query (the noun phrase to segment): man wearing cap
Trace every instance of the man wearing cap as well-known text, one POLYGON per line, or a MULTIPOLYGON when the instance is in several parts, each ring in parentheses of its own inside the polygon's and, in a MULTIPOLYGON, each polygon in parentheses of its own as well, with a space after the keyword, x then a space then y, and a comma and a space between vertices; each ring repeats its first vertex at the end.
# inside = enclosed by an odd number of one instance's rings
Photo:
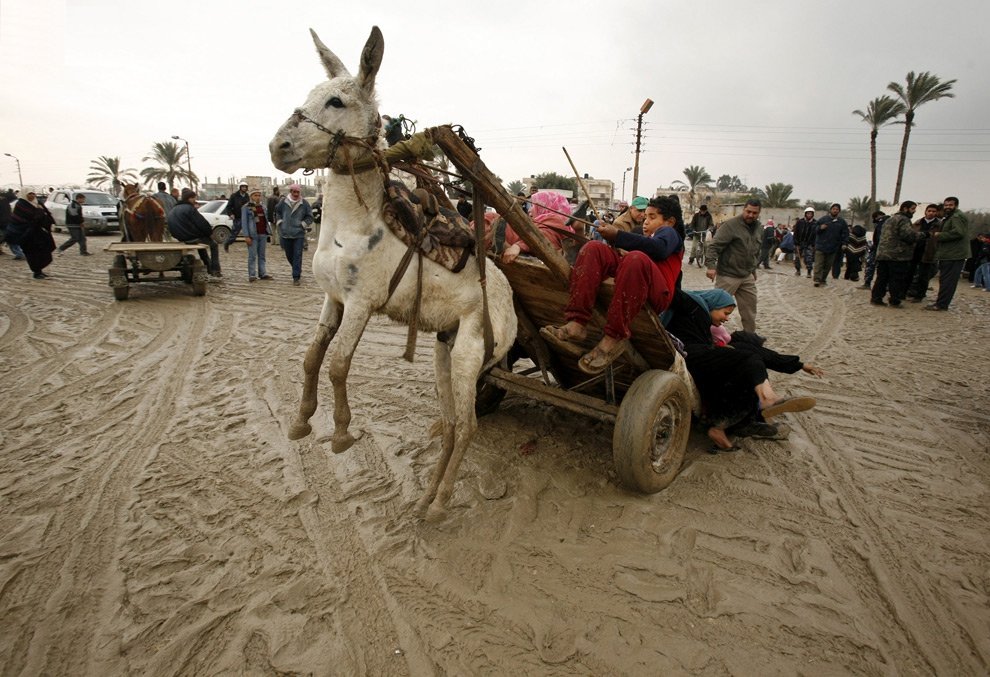
POLYGON ((721 224, 706 250, 707 277, 715 282, 715 286, 726 291, 735 297, 744 330, 755 333, 757 309, 756 271, 760 254, 762 229, 758 219, 762 208, 759 199, 752 198, 745 203, 742 214, 721 224))
POLYGON ((190 189, 186 188, 181 191, 179 203, 170 211, 167 217, 168 230, 175 240, 189 244, 209 244, 210 254, 200 248, 199 254, 210 275, 214 277, 221 277, 217 243, 212 238, 212 228, 209 223, 198 210, 196 206, 197 193, 190 189))
POLYGON ((809 205, 805 210, 803 219, 796 222, 794 230, 794 241, 796 248, 794 262, 797 276, 801 275, 801 262, 804 261, 808 277, 811 278, 814 259, 814 242, 816 230, 816 222, 814 216, 814 209, 809 205))
POLYGON ((621 231, 639 234, 643 234, 643 223, 645 219, 645 211, 649 202, 647 198, 640 196, 636 196, 631 202, 628 209, 620 214, 614 221, 613 225, 621 231))
POLYGON ((229 245, 235 241, 242 228, 241 217, 243 206, 251 200, 248 194, 248 184, 243 181, 239 185, 238 192, 234 193, 229 199, 223 213, 231 218, 233 222, 232 230, 230 235, 224 245, 225 252, 229 250, 229 245))

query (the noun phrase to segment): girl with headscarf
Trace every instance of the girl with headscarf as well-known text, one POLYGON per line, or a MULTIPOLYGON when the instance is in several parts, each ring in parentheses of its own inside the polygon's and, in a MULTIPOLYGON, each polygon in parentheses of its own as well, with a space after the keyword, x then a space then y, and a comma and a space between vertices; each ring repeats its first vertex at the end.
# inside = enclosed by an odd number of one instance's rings
POLYGON ((707 434, 717 449, 730 451, 737 449, 726 433, 732 427, 752 426, 786 412, 804 411, 816 405, 813 397, 783 398, 776 393, 770 384, 767 368, 784 373, 804 372, 817 376, 824 375, 821 369, 801 362, 798 356, 780 354, 762 345, 755 335, 742 333, 739 340, 734 337, 730 345, 716 345, 711 328, 725 323, 737 306, 734 299, 727 291, 716 288, 697 292, 677 291, 664 318, 667 329, 684 344, 686 366, 697 386, 702 402, 701 422, 707 427, 707 434))
POLYGON ((35 279, 45 279, 49 277, 43 270, 53 261, 52 253, 56 247, 51 232, 54 219, 46 207, 38 202, 35 191, 29 190, 24 197, 18 199, 13 209, 8 233, 13 232, 22 250, 35 279))
MULTIPOLYGON (((538 191, 531 196, 530 216, 542 233, 558 251, 562 251, 564 238, 567 237, 566 232, 575 233, 574 229, 568 224, 568 217, 571 213, 571 207, 564 195, 551 191, 538 191)), ((506 227, 505 242, 506 246, 502 254, 502 263, 510 263, 516 259, 520 253, 529 252, 529 247, 515 232, 511 227, 506 227)))

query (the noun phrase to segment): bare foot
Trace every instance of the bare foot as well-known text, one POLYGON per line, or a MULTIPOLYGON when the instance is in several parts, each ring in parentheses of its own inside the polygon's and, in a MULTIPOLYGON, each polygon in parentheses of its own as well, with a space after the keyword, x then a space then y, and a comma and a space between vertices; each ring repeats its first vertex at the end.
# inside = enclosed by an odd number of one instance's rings
POLYGON ((710 440, 718 447, 725 450, 732 449, 734 445, 730 439, 727 436, 724 429, 720 429, 715 427, 708 428, 707 434, 710 440))

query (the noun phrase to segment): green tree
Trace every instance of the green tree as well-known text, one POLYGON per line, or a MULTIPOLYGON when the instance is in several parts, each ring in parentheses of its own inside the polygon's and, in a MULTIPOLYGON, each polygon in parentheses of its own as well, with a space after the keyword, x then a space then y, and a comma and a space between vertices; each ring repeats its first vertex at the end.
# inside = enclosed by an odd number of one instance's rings
POLYGON ((121 169, 121 164, 119 156, 101 156, 91 162, 90 173, 86 180, 88 184, 98 188, 104 188, 109 187, 109 191, 115 196, 119 196, 124 181, 137 181, 134 169, 121 169))
POLYGON ((524 185, 521 181, 517 180, 513 180, 506 186, 507 190, 511 195, 515 195, 520 192, 524 191, 524 185))
POLYGON ((903 103, 885 95, 874 99, 869 103, 865 112, 858 109, 853 111, 853 115, 859 115, 870 127, 870 160, 871 182, 870 199, 871 205, 876 204, 876 190, 877 180, 876 175, 877 155, 876 144, 879 128, 891 123, 900 115, 906 111, 903 103))
POLYGON ((875 201, 873 196, 864 196, 850 198, 847 208, 852 217, 852 222, 850 225, 854 224, 857 217, 863 220, 864 224, 869 222, 870 217, 875 209, 875 201))
POLYGON ((545 172, 534 177, 532 184, 538 188, 552 188, 571 191, 576 196, 579 187, 575 178, 560 175, 554 172, 545 172))
POLYGON ((895 93, 900 100, 904 107, 904 133, 901 147, 899 164, 893 201, 895 205, 899 204, 903 176, 910 133, 913 126, 917 108, 926 103, 944 98, 955 98, 951 91, 952 86, 956 83, 955 79, 942 82, 939 77, 926 71, 916 75, 914 71, 907 73, 905 86, 895 82, 889 82, 887 89, 895 93))
POLYGON ((739 178, 737 175, 731 175, 724 174, 719 177, 715 184, 715 190, 722 192, 746 192, 748 189, 739 178))
POLYGON ((186 150, 184 146, 168 141, 153 144, 150 154, 142 158, 143 161, 154 161, 161 165, 143 168, 139 173, 149 187, 158 181, 165 181, 171 190, 174 186, 176 179, 184 179, 191 185, 198 184, 198 177, 187 170, 185 163, 186 150))
POLYGON ((791 197, 793 190, 793 185, 779 182, 769 184, 760 192, 763 198, 765 207, 774 208, 789 208, 798 206, 799 202, 796 198, 791 197))
POLYGON ((687 188, 689 195, 689 208, 692 213, 694 211, 695 195, 698 188, 711 187, 713 179, 704 167, 700 166, 689 166, 682 171, 688 181, 675 180, 671 185, 675 186, 679 185, 687 188))

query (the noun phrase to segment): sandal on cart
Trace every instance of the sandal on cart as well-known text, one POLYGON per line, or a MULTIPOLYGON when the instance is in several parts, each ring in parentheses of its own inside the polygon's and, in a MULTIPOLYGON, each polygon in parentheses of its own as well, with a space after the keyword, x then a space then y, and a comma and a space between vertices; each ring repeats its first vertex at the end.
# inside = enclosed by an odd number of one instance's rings
POLYGON ((579 360, 578 365, 579 369, 583 372, 590 375, 596 375, 601 373, 625 352, 629 345, 628 340, 621 340, 610 350, 606 351, 596 345, 591 351, 586 354, 579 360))
POLYGON ((583 350, 578 344, 574 342, 576 339, 567 334, 562 326, 546 325, 539 330, 539 334, 544 340, 564 353, 573 356, 578 357, 583 354, 583 350))
POLYGON ((761 414, 765 420, 772 418, 780 414, 790 412, 799 412, 808 410, 812 408, 816 405, 816 399, 808 396, 784 398, 762 409, 761 414))

